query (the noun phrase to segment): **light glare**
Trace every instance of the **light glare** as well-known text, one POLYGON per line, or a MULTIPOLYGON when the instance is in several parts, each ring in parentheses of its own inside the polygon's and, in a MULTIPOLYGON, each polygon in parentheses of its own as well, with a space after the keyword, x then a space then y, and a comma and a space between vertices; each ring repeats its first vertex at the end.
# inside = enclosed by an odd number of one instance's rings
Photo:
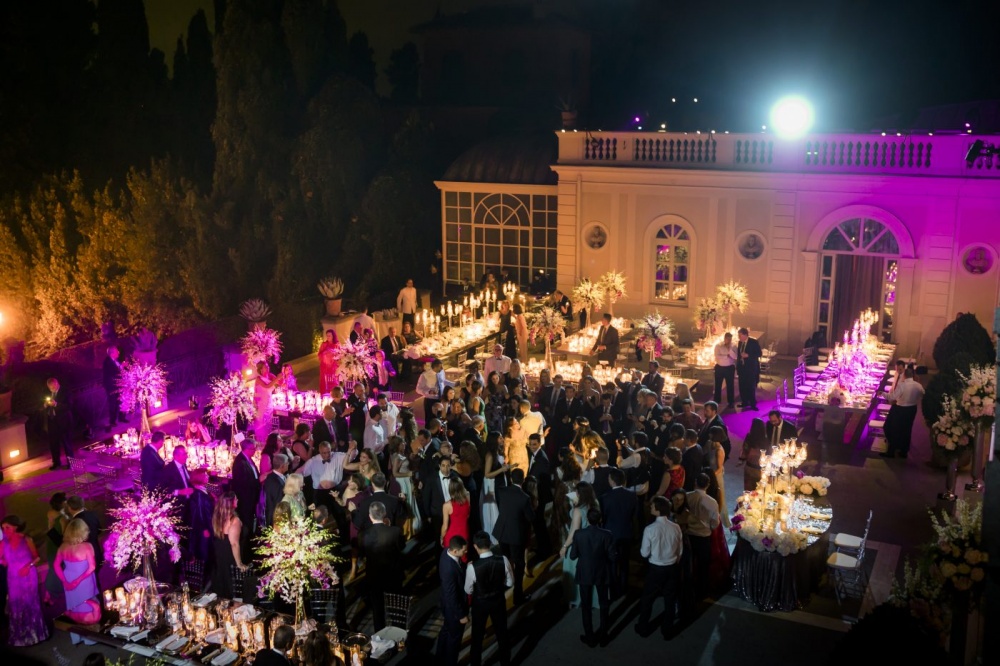
POLYGON ((787 97, 778 101, 771 110, 770 123, 778 136, 787 139, 794 139, 805 135, 810 129, 814 121, 814 112, 810 102, 800 97, 787 97))

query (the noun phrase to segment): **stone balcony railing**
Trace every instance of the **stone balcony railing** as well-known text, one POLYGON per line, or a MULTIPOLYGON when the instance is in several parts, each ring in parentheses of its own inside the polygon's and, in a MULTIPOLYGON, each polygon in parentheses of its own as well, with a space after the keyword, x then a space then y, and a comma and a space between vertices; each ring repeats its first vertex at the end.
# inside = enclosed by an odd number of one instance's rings
POLYGON ((559 165, 590 166, 610 166, 808 174, 814 173, 904 175, 970 178, 1000 178, 1000 155, 977 158, 971 166, 965 162, 967 154, 975 139, 982 139, 988 147, 1000 146, 1000 137, 963 134, 941 135, 815 134, 794 140, 781 139, 769 134, 733 134, 646 132, 607 132, 559 131, 557 135, 559 142, 559 165))

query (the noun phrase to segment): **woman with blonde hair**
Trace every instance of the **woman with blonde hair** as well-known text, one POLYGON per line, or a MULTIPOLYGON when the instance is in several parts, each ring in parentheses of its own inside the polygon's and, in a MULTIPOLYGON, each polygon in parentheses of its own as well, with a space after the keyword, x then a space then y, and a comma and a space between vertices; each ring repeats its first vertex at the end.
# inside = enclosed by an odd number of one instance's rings
POLYGON ((63 534, 63 542, 56 554, 54 561, 55 572, 65 589, 66 609, 65 615, 78 624, 91 624, 101 621, 101 609, 97 597, 99 593, 96 577, 96 564, 93 546, 87 540, 91 530, 83 520, 76 518, 68 523, 63 534))
POLYGON ((683 410, 683 405, 685 400, 692 400, 692 398, 688 384, 684 382, 678 382, 675 391, 675 395, 671 403, 671 408, 675 414, 680 414, 683 410))
POLYGON ((298 473, 292 473, 287 476, 285 482, 283 490, 284 495, 280 503, 287 503, 291 511, 293 517, 300 518, 305 516, 306 507, 304 501, 303 489, 304 483, 304 477, 298 473))
POLYGON ((230 491, 220 496, 216 503, 212 519, 213 546, 216 560, 216 564, 212 577, 212 589, 220 598, 233 598, 233 589, 232 566, 243 570, 247 569, 241 558, 240 539, 242 524, 237 513, 237 498, 235 493, 230 491))

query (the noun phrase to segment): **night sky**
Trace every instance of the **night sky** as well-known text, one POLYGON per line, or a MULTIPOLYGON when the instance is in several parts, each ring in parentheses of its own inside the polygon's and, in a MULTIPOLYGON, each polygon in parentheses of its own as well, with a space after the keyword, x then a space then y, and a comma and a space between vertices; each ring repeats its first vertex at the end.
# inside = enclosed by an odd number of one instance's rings
MULTIPOLYGON (((799 93, 811 98, 817 109, 817 129, 873 128, 893 122, 906 123, 918 107, 1000 97, 998 57, 982 27, 1000 25, 1000 3, 981 0, 820 0, 813 2, 778 0, 739 2, 732 0, 536 0, 540 4, 561 7, 620 10, 635 9, 635 30, 655 30, 636 70, 636 79, 620 83, 636 97, 636 113, 649 112, 652 121, 672 96, 688 102, 698 96, 707 129, 758 130, 772 102, 784 93, 799 93)), ((340 0, 339 5, 350 32, 366 31, 379 66, 379 93, 389 93, 383 70, 391 51, 408 41, 421 42, 408 28, 430 20, 438 9, 447 14, 488 4, 525 4, 491 0, 340 0)), ((175 42, 197 7, 205 8, 212 26, 212 0, 146 0, 152 44, 172 56, 175 42)))

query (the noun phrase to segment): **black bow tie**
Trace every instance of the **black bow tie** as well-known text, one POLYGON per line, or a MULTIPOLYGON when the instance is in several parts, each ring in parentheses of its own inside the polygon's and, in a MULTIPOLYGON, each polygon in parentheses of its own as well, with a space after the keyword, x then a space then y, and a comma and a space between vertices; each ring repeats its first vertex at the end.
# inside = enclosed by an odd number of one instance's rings
POLYGON ((327 464, 331 461, 329 460, 321 460, 322 464, 327 464))

